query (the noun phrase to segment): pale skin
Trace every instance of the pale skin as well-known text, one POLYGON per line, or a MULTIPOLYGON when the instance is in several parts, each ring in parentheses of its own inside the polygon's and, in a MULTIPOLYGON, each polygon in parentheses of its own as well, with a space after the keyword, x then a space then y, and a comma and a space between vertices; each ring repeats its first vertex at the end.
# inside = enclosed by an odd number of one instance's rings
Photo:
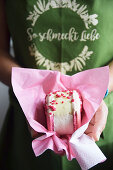
MULTIPOLYGON (((11 73, 12 67, 20 67, 16 62, 9 54, 9 39, 10 35, 8 29, 6 20, 4 2, 5 4, 4 0, 1 0, 0 3, 0 81, 9 86, 10 88, 11 84, 11 73)), ((94 141, 98 141, 102 132, 104 129, 107 121, 107 117, 109 113, 108 114, 108 109, 104 101, 105 100, 103 100, 100 105, 97 111, 91 121, 86 131, 86 134, 91 137, 94 141)), ((112 92, 113 90, 113 61, 109 63, 109 84, 108 86, 109 92, 112 92)), ((31 133, 32 137, 34 137, 36 133, 32 130, 31 129, 31 133)))

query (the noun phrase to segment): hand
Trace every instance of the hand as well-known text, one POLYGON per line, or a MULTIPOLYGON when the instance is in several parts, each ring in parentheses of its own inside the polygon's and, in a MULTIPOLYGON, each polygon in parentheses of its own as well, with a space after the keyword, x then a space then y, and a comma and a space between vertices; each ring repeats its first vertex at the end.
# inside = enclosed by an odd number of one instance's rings
POLYGON ((95 114, 91 120, 87 129, 85 132, 87 135, 91 137, 94 141, 98 141, 102 132, 104 129, 106 124, 108 112, 108 109, 103 99, 98 109, 95 114))

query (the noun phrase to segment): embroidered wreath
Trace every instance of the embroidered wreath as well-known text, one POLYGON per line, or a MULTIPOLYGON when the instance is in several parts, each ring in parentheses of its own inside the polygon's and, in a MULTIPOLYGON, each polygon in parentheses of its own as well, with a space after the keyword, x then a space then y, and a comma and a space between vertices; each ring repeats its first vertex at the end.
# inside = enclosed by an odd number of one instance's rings
POLYGON ((77 4, 76 0, 48 0, 47 4, 45 1, 46 0, 41 1, 43 0, 37 0, 36 6, 35 4, 34 6, 34 10, 29 12, 29 17, 28 15, 27 20, 31 20, 32 22, 32 26, 34 26, 37 20, 40 16, 41 15, 45 12, 51 9, 52 8, 68 8, 74 12, 75 12, 79 15, 81 19, 83 19, 86 29, 89 29, 91 24, 93 25, 97 25, 98 23, 98 19, 95 19, 99 16, 96 14, 90 15, 88 14, 87 5, 83 5, 81 6, 78 2, 77 4))
MULTIPOLYGON (((96 26, 98 23, 98 18, 97 20, 98 15, 96 14, 88 15, 87 5, 83 5, 79 4, 76 0, 48 0, 48 2, 44 0, 37 0, 36 4, 33 6, 33 10, 29 12, 29 17, 28 15, 27 20, 31 21, 31 26, 34 27, 36 22, 41 15, 52 8, 68 8, 74 12, 76 12, 80 17, 83 21, 85 25, 86 29, 90 29, 91 25, 96 26)), ((91 55, 93 54, 93 51, 89 51, 87 45, 85 45, 81 53, 72 60, 68 62, 61 62, 63 63, 55 62, 45 58, 38 50, 35 44, 31 44, 33 45, 29 46, 30 55, 35 57, 36 63, 36 65, 41 65, 47 69, 50 70, 58 70, 65 74, 66 74, 67 71, 72 71, 72 69, 75 69, 75 71, 82 71, 84 66, 86 65, 86 60, 89 60, 91 55)))
POLYGON ((47 69, 48 70, 56 70, 62 72, 64 74, 66 74, 67 71, 71 72, 74 67, 75 71, 82 71, 84 65, 85 66, 86 64, 86 60, 89 59, 90 59, 90 57, 93 53, 93 51, 88 51, 88 46, 84 46, 84 47, 81 53, 76 57, 72 60, 68 62, 63 62, 61 63, 55 62, 45 58, 38 50, 39 49, 37 49, 35 44, 32 44, 29 48, 30 54, 31 56, 35 56, 36 64, 37 65, 41 65, 47 69))

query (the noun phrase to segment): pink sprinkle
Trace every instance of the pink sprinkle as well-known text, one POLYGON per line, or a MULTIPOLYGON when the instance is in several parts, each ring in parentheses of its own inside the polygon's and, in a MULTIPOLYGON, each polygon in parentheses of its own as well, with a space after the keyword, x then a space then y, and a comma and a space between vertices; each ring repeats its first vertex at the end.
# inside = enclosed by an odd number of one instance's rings
POLYGON ((56 100, 51 101, 54 102, 56 102, 56 100))
POLYGON ((62 97, 67 97, 65 95, 62 97))
POLYGON ((61 96, 64 96, 63 92, 62 94, 61 92, 61 96))
POLYGON ((56 111, 56 108, 53 106, 49 105, 49 107, 53 110, 51 111, 56 111))
POLYGON ((73 93, 74 92, 70 92, 69 95, 72 95, 73 93))
POLYGON ((57 94, 56 93, 56 97, 61 97, 61 95, 57 94))
POLYGON ((56 91, 54 92, 52 93, 55 94, 58 92, 56 91))
POLYGON ((74 102, 74 99, 72 99, 71 102, 74 102))
POLYGON ((53 105, 52 111, 56 111, 56 109, 53 105))
POLYGON ((52 115, 52 112, 50 112, 49 115, 52 115))
POLYGON ((64 101, 61 102, 64 103, 64 101))
POLYGON ((68 96, 67 99, 70 99, 72 97, 68 96))
POLYGON ((51 94, 48 95, 51 96, 51 94))
POLYGON ((58 104, 58 102, 55 103, 58 104))

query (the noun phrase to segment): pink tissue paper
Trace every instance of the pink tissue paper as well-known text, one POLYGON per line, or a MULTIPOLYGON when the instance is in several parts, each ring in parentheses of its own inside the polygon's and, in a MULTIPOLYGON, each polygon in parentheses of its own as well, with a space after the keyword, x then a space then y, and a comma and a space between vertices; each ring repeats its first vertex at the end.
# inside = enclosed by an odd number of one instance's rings
POLYGON ((45 152, 47 149, 51 149, 56 153, 62 155, 66 155, 68 160, 72 160, 74 157, 77 160, 82 170, 86 170, 106 160, 106 158, 94 141, 88 136, 84 133, 87 128, 90 121, 93 116, 97 110, 106 92, 108 86, 109 76, 109 70, 108 66, 100 67, 101 68, 90 69, 76 74, 71 76, 66 75, 62 75, 59 71, 42 70, 34 69, 18 68, 16 67, 12 68, 12 82, 13 90, 16 96, 25 115, 27 120, 32 128, 37 132, 43 134, 42 136, 38 137, 32 141, 32 147, 34 152, 36 156, 38 156, 45 152), (50 92, 58 91, 63 90, 74 90, 78 89, 82 97, 83 103, 84 114, 82 120, 82 126, 78 129, 71 135, 69 135, 62 137, 58 136, 55 131, 49 131, 46 127, 46 120, 44 108, 45 102, 45 96, 50 92))

